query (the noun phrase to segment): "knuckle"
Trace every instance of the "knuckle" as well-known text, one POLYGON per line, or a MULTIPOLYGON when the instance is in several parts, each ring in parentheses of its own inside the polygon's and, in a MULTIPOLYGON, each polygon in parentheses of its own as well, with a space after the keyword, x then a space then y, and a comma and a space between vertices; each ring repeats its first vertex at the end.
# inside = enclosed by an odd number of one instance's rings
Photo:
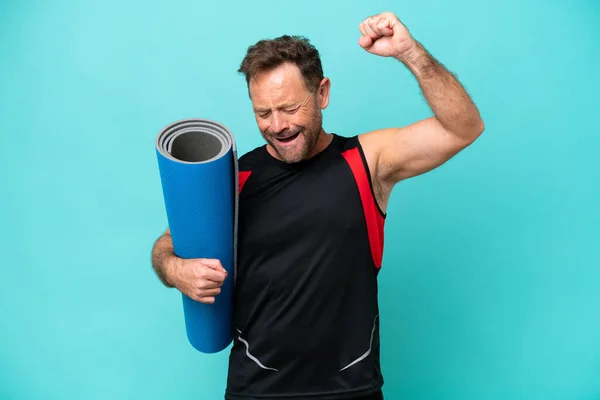
POLYGON ((203 273, 201 269, 195 268, 190 268, 189 274, 190 274, 191 279, 194 279, 192 280, 197 281, 203 278, 203 273))
POLYGON ((199 301, 201 298, 202 297, 197 294, 199 293, 191 293, 188 295, 192 300, 197 301, 199 301))
POLYGON ((201 291, 205 290, 208 284, 208 281, 205 279, 199 279, 197 282, 197 289, 201 291))
POLYGON ((199 269, 195 271, 195 275, 198 281, 199 282, 203 281, 207 278, 207 274, 205 270, 201 269, 199 269))
POLYGON ((194 259, 189 259, 188 261, 187 259, 184 265, 184 266, 195 273, 198 271, 200 265, 201 265, 199 261, 194 259))
POLYGON ((201 264, 198 264, 194 269, 194 271, 195 275, 199 278, 206 278, 208 268, 201 264))

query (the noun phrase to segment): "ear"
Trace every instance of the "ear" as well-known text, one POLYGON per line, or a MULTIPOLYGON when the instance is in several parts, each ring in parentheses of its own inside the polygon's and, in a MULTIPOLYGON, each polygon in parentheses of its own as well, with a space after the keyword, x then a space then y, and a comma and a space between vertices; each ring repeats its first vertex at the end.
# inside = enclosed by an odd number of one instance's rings
POLYGON ((331 81, 327 78, 323 78, 321 82, 320 83, 317 94, 318 102, 319 100, 319 105, 321 109, 325 109, 328 105, 329 101, 330 91, 331 81))

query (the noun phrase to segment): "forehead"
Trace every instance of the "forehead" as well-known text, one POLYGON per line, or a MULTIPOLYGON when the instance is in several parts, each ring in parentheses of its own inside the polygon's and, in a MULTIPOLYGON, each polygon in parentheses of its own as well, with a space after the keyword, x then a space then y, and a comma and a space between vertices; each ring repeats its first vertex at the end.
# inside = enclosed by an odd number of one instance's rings
POLYGON ((256 107, 269 107, 278 106, 283 103, 297 102, 303 100, 309 93, 304 83, 303 78, 298 68, 292 64, 286 63, 271 70, 259 73, 250 80, 249 89, 252 102, 256 107))

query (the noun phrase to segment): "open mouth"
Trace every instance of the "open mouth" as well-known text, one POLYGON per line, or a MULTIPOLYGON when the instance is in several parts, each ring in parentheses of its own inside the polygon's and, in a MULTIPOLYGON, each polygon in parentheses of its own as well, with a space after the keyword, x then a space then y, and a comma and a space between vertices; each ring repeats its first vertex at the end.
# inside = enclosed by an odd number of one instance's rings
POLYGON ((294 134, 293 135, 281 138, 277 137, 276 140, 282 143, 287 143, 291 142, 299 136, 300 132, 298 132, 294 134))

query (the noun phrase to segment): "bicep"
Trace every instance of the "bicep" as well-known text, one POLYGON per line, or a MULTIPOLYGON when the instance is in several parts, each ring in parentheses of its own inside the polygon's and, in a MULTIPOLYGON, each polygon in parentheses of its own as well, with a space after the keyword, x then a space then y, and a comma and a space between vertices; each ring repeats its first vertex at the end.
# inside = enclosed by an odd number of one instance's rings
POLYGON ((402 180, 425 173, 443 164, 464 148, 468 146, 470 142, 445 130, 436 117, 431 117, 401 128, 390 128, 369 133, 373 147, 377 153, 377 179, 384 184, 394 184, 402 180))

